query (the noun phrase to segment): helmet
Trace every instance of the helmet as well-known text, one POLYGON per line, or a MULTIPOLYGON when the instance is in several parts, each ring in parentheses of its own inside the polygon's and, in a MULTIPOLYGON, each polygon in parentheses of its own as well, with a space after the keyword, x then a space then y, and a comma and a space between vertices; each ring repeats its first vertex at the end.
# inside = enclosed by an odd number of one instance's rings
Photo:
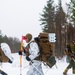
POLYGON ((32 37, 32 36, 29 32, 28 35, 27 33, 25 37, 30 41, 31 41, 32 37))

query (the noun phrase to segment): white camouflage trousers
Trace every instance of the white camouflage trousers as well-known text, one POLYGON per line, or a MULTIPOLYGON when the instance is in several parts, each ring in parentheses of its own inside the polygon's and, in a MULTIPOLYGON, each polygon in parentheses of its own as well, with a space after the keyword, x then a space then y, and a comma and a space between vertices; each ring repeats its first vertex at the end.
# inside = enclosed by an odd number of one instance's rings
POLYGON ((30 68, 26 75, 44 75, 42 68, 41 62, 39 61, 34 61, 30 67, 30 68))

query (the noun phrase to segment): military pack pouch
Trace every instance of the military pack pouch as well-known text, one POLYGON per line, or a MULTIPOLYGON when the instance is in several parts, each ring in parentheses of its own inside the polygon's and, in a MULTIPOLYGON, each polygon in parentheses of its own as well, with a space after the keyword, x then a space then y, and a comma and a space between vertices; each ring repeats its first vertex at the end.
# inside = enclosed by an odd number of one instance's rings
POLYGON ((48 58, 48 62, 47 65, 51 68, 56 64, 56 60, 54 56, 53 55, 48 58))

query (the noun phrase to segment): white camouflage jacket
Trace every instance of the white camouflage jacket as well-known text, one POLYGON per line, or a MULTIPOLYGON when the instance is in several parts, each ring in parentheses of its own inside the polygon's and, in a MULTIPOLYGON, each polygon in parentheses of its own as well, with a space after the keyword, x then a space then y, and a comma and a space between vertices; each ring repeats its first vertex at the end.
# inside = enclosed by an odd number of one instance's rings
POLYGON ((32 61, 33 60, 37 57, 39 56, 39 48, 37 43, 35 42, 31 42, 30 44, 29 51, 29 55, 30 53, 29 57, 32 61))

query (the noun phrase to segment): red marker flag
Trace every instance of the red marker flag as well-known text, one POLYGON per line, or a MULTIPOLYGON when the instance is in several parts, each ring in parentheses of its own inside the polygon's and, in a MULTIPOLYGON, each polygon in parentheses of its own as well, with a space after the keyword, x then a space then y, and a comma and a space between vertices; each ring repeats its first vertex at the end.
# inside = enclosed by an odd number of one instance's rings
POLYGON ((26 40, 27 38, 24 36, 22 36, 22 40, 26 40))

